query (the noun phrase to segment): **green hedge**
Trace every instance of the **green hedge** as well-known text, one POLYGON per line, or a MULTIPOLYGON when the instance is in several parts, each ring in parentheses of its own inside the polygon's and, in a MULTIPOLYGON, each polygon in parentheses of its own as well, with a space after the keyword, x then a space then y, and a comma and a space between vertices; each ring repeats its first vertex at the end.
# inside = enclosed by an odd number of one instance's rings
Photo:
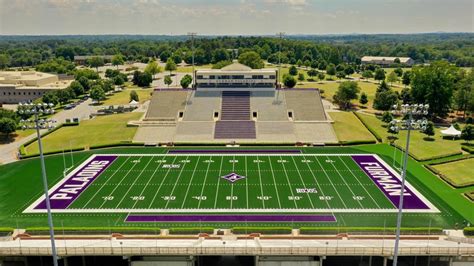
MULTIPOLYGON (((50 155, 57 154, 65 152, 67 151, 62 150, 53 150, 55 151, 50 151, 42 153, 45 155, 50 155)), ((21 159, 25 159, 29 158, 36 157, 40 156, 39 152, 34 154, 23 155, 22 154, 21 159)), ((86 148, 82 147, 80 148, 75 148, 67 150, 68 151, 66 152, 78 151, 82 151, 86 148)))
POLYGON ((377 140, 377 141, 382 142, 383 140, 383 139, 371 126, 367 124, 364 120, 357 112, 353 112, 356 116, 361 122, 372 134, 377 140))
POLYGON ((378 143, 374 140, 356 140, 354 141, 340 141, 339 144, 347 146, 354 145, 370 144, 374 144, 378 143))
MULTIPOLYGON (((144 234, 151 235, 160 234, 160 228, 148 227, 55 227, 55 235, 95 235, 100 234, 109 235, 113 233, 128 234, 144 234)), ((32 235, 49 235, 49 227, 30 227, 26 229, 26 233, 32 235)))
POLYGON ((291 234, 292 232, 292 228, 290 227, 233 227, 231 231, 235 234, 249 234, 253 233, 272 234, 291 234))
POLYGON ((13 228, 7 227, 0 227, 0 237, 4 236, 8 236, 12 234, 14 230, 13 228))
POLYGON ((96 149, 107 148, 125 146, 144 146, 144 143, 134 143, 130 141, 123 141, 121 142, 111 143, 107 144, 93 145, 88 148, 91 150, 96 149))
POLYGON ((474 236, 474 227, 465 227, 464 230, 464 235, 469 236, 474 236))
POLYGON ((202 233, 212 234, 214 232, 214 228, 210 227, 184 227, 182 228, 170 228, 169 230, 169 234, 179 234, 192 235, 202 233))
MULTIPOLYGON (((300 234, 314 235, 323 234, 336 234, 340 233, 359 234, 382 234, 380 233, 389 234, 395 234, 397 228, 393 227, 338 227, 300 227, 300 234)), ((432 234, 438 234, 442 232, 442 228, 438 227, 431 227, 433 228, 425 227, 401 227, 401 234, 412 235, 424 235, 429 233, 432 234)))
POLYGON ((460 148, 463 150, 471 154, 474 154, 474 148, 472 147, 466 146, 468 145, 464 145, 460 148))

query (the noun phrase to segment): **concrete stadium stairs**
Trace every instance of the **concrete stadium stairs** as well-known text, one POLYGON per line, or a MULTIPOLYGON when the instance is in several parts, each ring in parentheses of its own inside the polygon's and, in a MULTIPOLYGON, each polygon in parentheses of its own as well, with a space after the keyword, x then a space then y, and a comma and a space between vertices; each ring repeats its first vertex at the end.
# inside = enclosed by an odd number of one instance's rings
POLYGON ((250 92, 246 91, 226 91, 222 93, 221 114, 221 118, 216 124, 214 135, 214 139, 256 139, 256 131, 255 122, 250 119, 250 92))

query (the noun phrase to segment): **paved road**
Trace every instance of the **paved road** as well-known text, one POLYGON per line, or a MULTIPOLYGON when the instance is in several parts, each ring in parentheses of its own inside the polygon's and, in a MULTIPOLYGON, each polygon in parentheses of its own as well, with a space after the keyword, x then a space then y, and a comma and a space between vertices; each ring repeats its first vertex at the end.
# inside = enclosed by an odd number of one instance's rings
MULTIPOLYGON (((53 115, 52 119, 58 122, 54 124, 56 126, 61 123, 64 123, 66 119, 78 118, 81 120, 85 120, 90 118, 90 114, 94 112, 96 108, 94 106, 90 105, 92 101, 89 98, 88 100, 75 107, 74 109, 64 110, 53 115)), ((0 163, 4 164, 16 161, 19 147, 23 144, 32 139, 36 137, 36 133, 28 136, 20 139, 14 142, 7 144, 0 145, 0 163)), ((45 130, 41 130, 41 134, 47 131, 45 130)))

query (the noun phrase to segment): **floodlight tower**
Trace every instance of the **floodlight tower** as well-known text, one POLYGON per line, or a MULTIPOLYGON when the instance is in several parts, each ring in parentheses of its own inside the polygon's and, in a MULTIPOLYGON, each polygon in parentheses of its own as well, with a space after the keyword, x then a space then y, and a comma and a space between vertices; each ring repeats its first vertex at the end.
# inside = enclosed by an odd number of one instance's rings
POLYGON ((277 85, 278 83, 278 86, 281 81, 281 56, 282 46, 283 38, 285 34, 284 32, 280 32, 276 35, 279 36, 280 41, 279 46, 278 63, 278 78, 277 85))
POLYGON ((194 60, 195 52, 194 43, 194 39, 197 34, 196 32, 190 32, 189 31, 188 36, 191 37, 192 53, 192 66, 193 80, 192 82, 194 85, 195 81, 195 65, 194 60))
POLYGON ((410 136, 411 130, 420 130, 425 131, 427 127, 427 122, 426 118, 415 120, 414 117, 422 117, 428 115, 429 105, 427 104, 402 104, 401 106, 395 105, 393 107, 392 113, 402 115, 407 118, 404 120, 392 120, 390 123, 390 130, 394 132, 398 132, 400 130, 407 130, 407 134, 406 145, 403 160, 402 171, 401 176, 402 180, 400 197, 399 202, 397 218, 396 234, 396 238, 394 247, 393 266, 397 266, 398 258, 400 236, 404 197, 407 166, 407 161, 409 150, 410 136))
POLYGON ((37 137, 39 148, 41 165, 43 186, 44 190, 45 200, 47 211, 49 230, 51 243, 53 262, 54 266, 58 266, 58 259, 55 242, 54 235, 53 222, 51 209, 50 198, 48 192, 48 187, 45 164, 44 159, 43 150, 41 138, 40 129, 52 129, 55 121, 50 119, 40 119, 38 115, 45 114, 54 114, 53 104, 41 103, 36 104, 32 103, 20 103, 18 112, 19 114, 34 115, 34 119, 21 120, 22 128, 25 129, 36 129, 37 137))

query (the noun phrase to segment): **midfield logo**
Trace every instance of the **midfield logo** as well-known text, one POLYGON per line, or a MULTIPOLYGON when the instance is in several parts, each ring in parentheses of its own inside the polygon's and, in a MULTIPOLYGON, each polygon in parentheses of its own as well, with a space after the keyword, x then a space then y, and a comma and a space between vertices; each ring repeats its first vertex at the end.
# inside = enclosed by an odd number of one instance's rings
POLYGON ((220 177, 224 179, 225 179, 230 182, 233 183, 239 180, 246 178, 245 176, 241 176, 235 173, 230 173, 230 174, 220 177))

